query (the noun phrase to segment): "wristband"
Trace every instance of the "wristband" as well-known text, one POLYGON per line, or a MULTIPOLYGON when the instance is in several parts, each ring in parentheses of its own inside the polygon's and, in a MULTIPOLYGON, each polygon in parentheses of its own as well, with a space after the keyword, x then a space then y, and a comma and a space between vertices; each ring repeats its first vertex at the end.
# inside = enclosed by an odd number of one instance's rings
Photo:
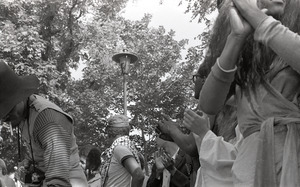
POLYGON ((232 69, 228 70, 223 69, 220 65, 219 62, 219 58, 217 58, 217 62, 216 62, 220 70, 226 73, 231 73, 236 71, 237 70, 237 66, 235 65, 236 66, 232 69))

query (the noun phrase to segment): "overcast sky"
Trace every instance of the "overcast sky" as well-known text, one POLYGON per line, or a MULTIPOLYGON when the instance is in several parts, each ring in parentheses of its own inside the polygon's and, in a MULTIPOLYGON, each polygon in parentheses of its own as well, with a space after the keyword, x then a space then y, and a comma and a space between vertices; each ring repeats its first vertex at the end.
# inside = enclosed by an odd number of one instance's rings
POLYGON ((178 6, 179 4, 179 0, 163 0, 163 3, 161 5, 160 0, 129 0, 129 1, 122 15, 126 18, 132 20, 140 20, 147 12, 153 16, 150 25, 154 27, 162 26, 168 31, 171 29, 175 31, 175 39, 178 40, 185 39, 189 39, 189 46, 199 45, 199 40, 194 40, 194 38, 202 32, 206 25, 200 23, 196 20, 191 20, 191 14, 185 14, 184 12, 186 9, 187 5, 184 0, 182 5, 178 6))
MULTIPOLYGON (((198 23, 197 19, 193 20, 191 19, 192 15, 184 13, 187 6, 186 1, 183 0, 183 4, 179 6, 180 0, 163 0, 162 4, 159 2, 162 0, 129 0, 129 1, 125 9, 123 10, 121 15, 127 19, 134 20, 141 20, 144 14, 148 13, 152 15, 152 19, 150 25, 152 27, 163 26, 167 32, 171 29, 175 31, 175 39, 179 41, 179 40, 184 39, 189 39, 189 44, 185 47, 187 48, 198 45, 200 41, 197 39, 193 39, 197 36, 202 33, 205 28, 205 24, 198 23)), ((71 70, 72 76, 76 79, 80 79, 82 76, 82 68, 85 66, 82 63, 77 70, 71 70)), ((184 59, 187 51, 182 51, 182 58, 184 59)))

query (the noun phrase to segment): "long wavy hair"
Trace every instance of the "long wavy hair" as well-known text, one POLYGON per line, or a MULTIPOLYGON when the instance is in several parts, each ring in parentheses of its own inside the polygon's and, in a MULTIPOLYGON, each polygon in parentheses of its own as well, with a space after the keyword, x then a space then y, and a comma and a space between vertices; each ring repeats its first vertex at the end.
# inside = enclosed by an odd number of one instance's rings
MULTIPOLYGON (((235 80, 229 94, 232 95, 234 91, 234 85, 237 84, 243 88, 245 88, 248 86, 254 86, 257 84, 262 82, 265 78, 266 73, 270 70, 270 66, 273 61, 277 56, 274 51, 267 47, 253 40, 253 34, 247 38, 247 41, 243 48, 237 63, 238 69, 235 80)), ((221 5, 218 16, 213 27, 207 54, 203 63, 199 66, 198 72, 208 75, 217 58, 221 55, 223 49, 230 31, 229 9, 231 0, 225 0, 221 5)), ((299 34, 300 30, 300 0, 286 0, 287 2, 284 13, 279 19, 283 25, 287 27, 292 31, 299 34)))
MULTIPOLYGON (((258 83, 264 80, 266 74, 269 70, 271 64, 276 56, 276 55, 272 50, 253 40, 253 35, 250 34, 237 62, 238 70, 235 79, 231 86, 227 99, 235 93, 235 86, 237 84, 243 88, 250 86, 254 87, 258 83)), ((208 48, 204 61, 199 67, 197 72, 203 80, 206 78, 210 72, 213 65, 215 64, 216 60, 221 54, 225 45, 227 38, 231 31, 230 24, 229 11, 231 0, 224 0, 220 5, 219 13, 213 26, 208 48)), ((217 115, 215 124, 216 128, 215 133, 224 136, 226 140, 232 139, 235 135, 234 129, 237 123, 236 122, 235 109, 228 106, 221 111, 217 115), (222 121, 222 124, 217 123, 222 121)), ((282 23, 292 31, 299 34, 300 32, 300 0, 286 0, 287 2, 284 13, 280 19, 282 23)))

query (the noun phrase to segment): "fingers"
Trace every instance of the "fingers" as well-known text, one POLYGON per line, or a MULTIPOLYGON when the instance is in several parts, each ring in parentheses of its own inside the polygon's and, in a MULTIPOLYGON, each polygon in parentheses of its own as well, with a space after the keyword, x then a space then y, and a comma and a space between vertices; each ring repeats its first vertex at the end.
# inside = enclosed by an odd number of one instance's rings
POLYGON ((158 128, 161 133, 164 133, 169 134, 169 130, 170 132, 169 127, 170 126, 166 123, 165 122, 167 121, 162 121, 164 122, 158 122, 158 128))
POLYGON ((242 25, 242 21, 241 17, 237 9, 233 6, 234 7, 231 7, 229 11, 230 23, 233 28, 239 28, 241 24, 242 26, 243 24, 242 25))
POLYGON ((172 159, 168 153, 164 152, 163 151, 162 155, 161 159, 162 157, 162 161, 165 166, 167 166, 171 165, 171 163, 172 159))
POLYGON ((185 121, 183 121, 183 124, 187 129, 192 130, 192 126, 188 123, 185 121))
POLYGON ((185 114, 184 112, 184 117, 188 119, 188 120, 192 120, 196 118, 201 119, 199 118, 204 119, 205 119, 204 116, 205 116, 203 112, 199 111, 195 112, 194 111, 190 109, 186 109, 185 114))
POLYGON ((205 113, 199 112, 195 112, 189 109, 187 109, 184 114, 184 120, 183 125, 190 130, 194 132, 196 132, 204 130, 208 127, 209 122, 209 118, 208 117, 205 113), (196 113, 200 113, 203 115, 201 116, 196 113))

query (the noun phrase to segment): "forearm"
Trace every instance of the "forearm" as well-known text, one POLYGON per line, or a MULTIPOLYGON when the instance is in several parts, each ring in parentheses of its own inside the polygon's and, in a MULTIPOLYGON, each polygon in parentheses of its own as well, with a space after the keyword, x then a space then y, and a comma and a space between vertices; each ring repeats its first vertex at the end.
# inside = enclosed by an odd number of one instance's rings
POLYGON ((141 187, 143 185, 144 177, 143 170, 142 172, 141 168, 137 168, 133 173, 132 176, 131 187, 141 187))
POLYGON ((223 106, 227 97, 232 81, 233 83, 235 72, 233 71, 229 72, 225 72, 222 70, 231 70, 235 69, 238 58, 244 44, 245 40, 246 39, 238 37, 230 34, 227 39, 226 43, 221 55, 218 60, 220 65, 216 62, 212 69, 212 70, 205 82, 202 89, 200 96, 199 105, 200 103, 200 109, 204 111, 207 114, 212 115, 216 115, 220 110, 223 106))
POLYGON ((191 156, 198 156, 198 154, 196 144, 192 135, 190 133, 189 135, 187 134, 182 133, 178 128, 171 128, 170 130, 170 134, 174 141, 180 148, 181 149, 191 156))
POLYGON ((226 70, 230 70, 235 68, 237 60, 244 45, 246 38, 234 35, 233 33, 232 33, 228 35, 226 43, 222 52, 219 58, 219 62, 221 67, 226 70))
POLYGON ((266 19, 261 22, 255 31, 254 38, 256 41, 260 42, 269 47, 288 64, 295 70, 300 73, 300 62, 299 64, 300 56, 300 37, 298 34, 291 31, 286 27, 284 26, 278 21, 271 17, 267 17, 266 19))

